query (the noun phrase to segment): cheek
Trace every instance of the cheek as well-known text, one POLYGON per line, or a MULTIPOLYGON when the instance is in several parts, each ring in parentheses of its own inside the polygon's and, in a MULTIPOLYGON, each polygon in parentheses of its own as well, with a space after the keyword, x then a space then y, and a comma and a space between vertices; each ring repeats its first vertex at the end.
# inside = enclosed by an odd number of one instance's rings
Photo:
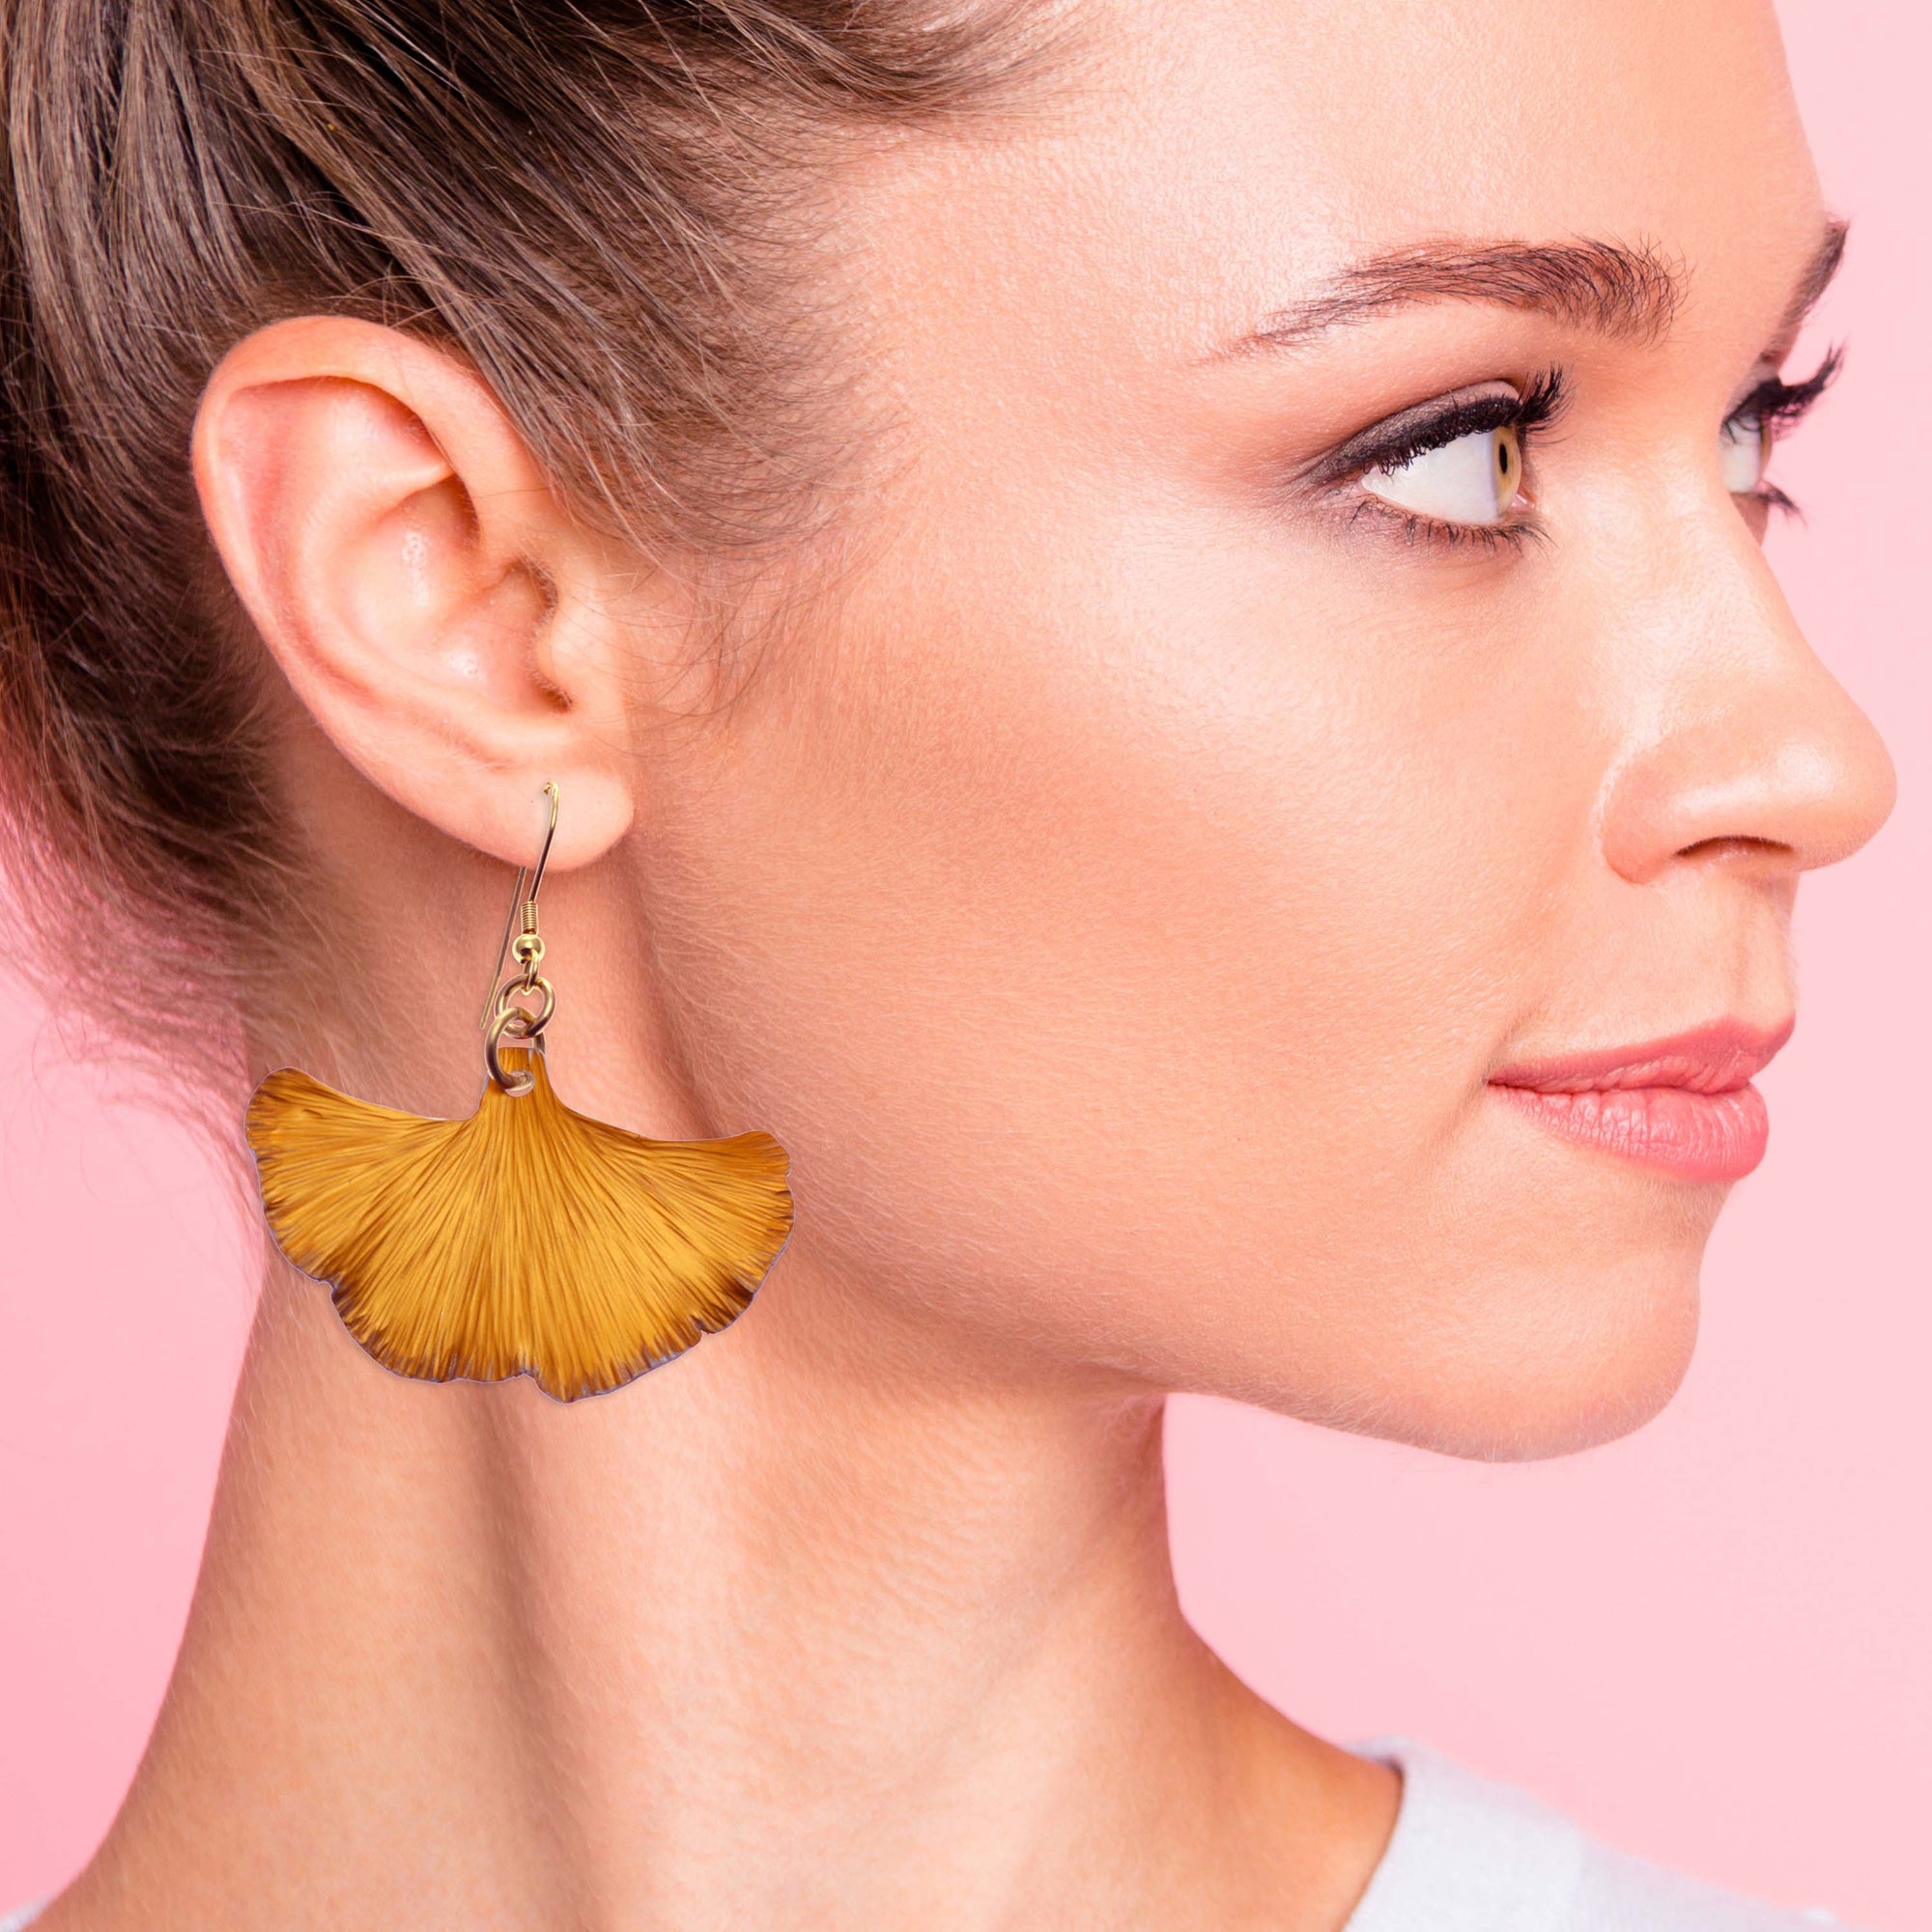
POLYGON ((1482 1078, 1504 1030, 1541 996, 1539 932, 1587 840, 1588 801, 1549 782, 1562 717, 1511 716, 1494 662, 1435 625, 1405 637, 1316 581, 1293 586, 1209 547, 1084 545, 1060 530, 1033 554, 1009 531, 916 583, 877 581, 848 605, 836 635, 792 641, 657 813, 646 877, 657 953, 702 1081, 793 1150, 798 1259, 1067 1361, 1101 1362, 1330 1419, 1396 1404, 1420 1434, 1457 1433, 1414 1406, 1461 1349, 1520 1364, 1548 1296, 1514 1264, 1546 1205, 1514 1197, 1482 1078))

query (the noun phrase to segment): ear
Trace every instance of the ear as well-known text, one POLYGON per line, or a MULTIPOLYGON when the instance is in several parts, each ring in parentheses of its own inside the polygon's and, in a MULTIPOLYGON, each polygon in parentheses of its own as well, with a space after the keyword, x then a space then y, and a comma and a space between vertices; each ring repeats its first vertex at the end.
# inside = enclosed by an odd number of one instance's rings
POLYGON ((192 462, 203 512, 227 574, 264 643, 324 732, 369 781, 441 832, 515 866, 532 859, 533 799, 554 779, 563 798, 554 866, 588 864, 622 837, 634 812, 622 682, 593 587, 597 551, 571 523, 487 385, 453 357, 405 333, 351 319, 304 318, 269 325, 235 346, 210 378, 193 426, 192 462))

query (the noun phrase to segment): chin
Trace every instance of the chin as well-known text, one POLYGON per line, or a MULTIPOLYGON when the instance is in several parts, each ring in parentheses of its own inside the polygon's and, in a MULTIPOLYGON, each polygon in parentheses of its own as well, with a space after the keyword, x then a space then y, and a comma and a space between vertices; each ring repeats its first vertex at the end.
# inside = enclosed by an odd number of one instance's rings
POLYGON ((1609 1277, 1562 1283, 1568 1328, 1539 1321, 1504 1372, 1471 1375, 1466 1398, 1448 1406, 1431 1447, 1460 1457, 1495 1461, 1536 1460, 1571 1454, 1629 1435, 1658 1415, 1677 1394, 1691 1364, 1700 1320, 1700 1255, 1665 1263, 1657 1257, 1637 1258, 1609 1277))
POLYGON ((1687 1374, 1694 1344, 1694 1315, 1691 1339, 1667 1351, 1656 1351, 1631 1372, 1607 1378, 1587 1389, 1569 1388, 1554 1400, 1533 1403, 1518 1402, 1471 1423, 1456 1439, 1435 1445, 1444 1452, 1467 1459, 1503 1462, 1551 1459, 1596 1447, 1632 1434, 1656 1417, 1675 1396, 1687 1374))
POLYGON ((1440 1319, 1413 1323, 1398 1352, 1378 1348, 1335 1384, 1341 1399, 1310 1401, 1306 1384, 1264 1405, 1311 1421, 1472 1461, 1530 1461, 1563 1456, 1624 1437, 1653 1419, 1679 1390, 1692 1359, 1698 1330, 1700 1253, 1632 1254, 1610 1267, 1486 1272, 1433 1312, 1440 1319))

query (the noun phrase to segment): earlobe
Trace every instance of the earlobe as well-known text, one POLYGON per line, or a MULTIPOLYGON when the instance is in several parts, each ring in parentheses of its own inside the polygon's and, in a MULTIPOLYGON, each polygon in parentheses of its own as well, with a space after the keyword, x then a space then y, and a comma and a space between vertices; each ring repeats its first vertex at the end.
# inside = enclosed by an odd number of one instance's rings
POLYGON ((309 318, 269 326, 235 347, 210 379, 195 423, 192 459, 204 515, 224 567, 264 645, 323 731, 369 781, 443 833, 513 864, 526 857, 529 796, 552 779, 572 796, 571 827, 554 861, 565 867, 589 862, 622 836, 632 817, 622 687, 582 590, 589 557, 499 406, 475 375, 431 345, 365 322, 309 318))

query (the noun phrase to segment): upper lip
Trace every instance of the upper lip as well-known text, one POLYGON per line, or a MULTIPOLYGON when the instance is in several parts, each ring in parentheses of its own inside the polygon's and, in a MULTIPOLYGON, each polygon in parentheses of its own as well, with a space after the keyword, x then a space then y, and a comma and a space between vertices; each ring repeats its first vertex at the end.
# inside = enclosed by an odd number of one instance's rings
POLYGON ((1490 1084, 1554 1094, 1639 1088, 1676 1088, 1712 1095, 1741 1090, 1780 1049, 1792 1034, 1795 1018, 1768 1030, 1726 1017, 1683 1033, 1632 1045, 1526 1060, 1490 1074, 1490 1084))

